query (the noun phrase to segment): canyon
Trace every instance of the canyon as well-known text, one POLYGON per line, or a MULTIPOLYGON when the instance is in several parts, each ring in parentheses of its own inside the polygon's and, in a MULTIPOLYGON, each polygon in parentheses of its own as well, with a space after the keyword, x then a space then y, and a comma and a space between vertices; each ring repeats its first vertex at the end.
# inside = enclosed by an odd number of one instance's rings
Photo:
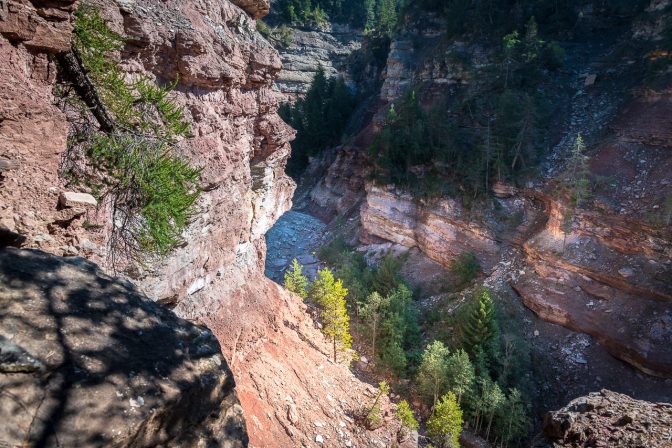
MULTIPOLYGON (((672 98, 669 88, 647 89, 629 56, 615 57, 623 40, 657 41, 669 13, 666 1, 651 1, 649 19, 619 24, 617 39, 598 37, 604 18, 587 13, 577 29, 595 29, 592 42, 569 53, 569 68, 557 76, 564 91, 543 173, 523 186, 497 182, 484 202, 470 207, 456 198, 427 198, 371 181, 368 149, 390 108, 410 86, 422 85, 424 98, 474 83, 466 64, 449 55, 467 53, 473 66, 485 66, 493 56, 482 44, 456 41, 441 51, 430 51, 444 37, 445 21, 431 14, 408 24, 391 41, 383 66, 354 64, 368 45, 364 32, 336 23, 325 29, 294 29, 289 47, 275 47, 257 32, 256 21, 273 9, 267 0, 91 0, 111 28, 127 39, 119 60, 130 80, 146 78, 161 84, 176 82, 172 97, 184 109, 193 134, 179 143, 180 155, 200 168, 200 196, 179 246, 162 258, 119 260, 109 246, 115 224, 109 198, 94 198, 92 188, 65 175, 76 122, 61 92, 72 90, 56 61, 70 50, 77 0, 5 0, 0 5, 0 244, 0 265, 0 416, 10 423, 0 430, 0 444, 42 443, 48 446, 166 446, 339 447, 418 446, 417 436, 402 438, 394 400, 383 398, 383 424, 375 430, 364 429, 355 419, 378 393, 369 370, 335 363, 311 305, 278 284, 290 259, 297 257, 312 277, 322 264, 315 252, 339 235, 366 254, 406 254, 401 273, 424 294, 417 307, 428 312, 451 297, 429 283, 450 277, 453 260, 467 251, 475 254, 483 271, 480 278, 530 345, 537 391, 532 410, 545 446, 564 447, 621 434, 607 446, 657 446, 672 418, 672 399, 672 236, 666 199, 671 197, 672 98), (277 113, 280 103, 303 96, 320 65, 331 76, 343 76, 351 90, 369 95, 359 108, 352 137, 314 157, 298 184, 284 173, 295 132, 277 113), (590 200, 575 209, 568 229, 568 199, 559 193, 573 136, 580 133, 590 142, 590 174, 601 179, 590 200), (652 427, 655 440, 636 437, 652 427), (597 433, 587 428, 599 419, 597 433)), ((463 447, 485 442, 465 432, 463 447)))
MULTIPOLYGON (((111 261, 108 244, 112 228, 110 207, 107 203, 58 205, 60 196, 73 190, 88 192, 62 176, 63 162, 68 156, 69 115, 59 104, 58 91, 63 85, 54 56, 69 50, 76 2, 12 0, 1 4, 0 15, 0 82, 2 159, 11 161, 11 169, 2 172, 0 192, 0 218, 3 244, 22 246, 22 252, 3 252, 5 261, 15 257, 42 258, 47 263, 61 263, 42 254, 88 259, 98 264, 103 271, 131 279, 138 293, 171 309, 179 317, 196 323, 198 329, 207 324, 219 342, 210 342, 209 350, 221 351, 219 380, 206 370, 188 380, 198 382, 210 377, 228 386, 218 391, 204 415, 178 403, 193 395, 179 377, 180 387, 163 398, 169 403, 177 403, 170 412, 147 413, 158 408, 145 396, 146 407, 121 396, 98 395, 100 408, 72 412, 90 421, 116 409, 117 415, 137 414, 125 423, 128 432, 143 428, 136 438, 118 437, 116 446, 146 446, 152 442, 141 435, 166 427, 165 440, 176 446, 187 446, 176 426, 179 419, 191 419, 192 433, 214 432, 220 446, 250 445, 286 447, 322 441, 323 446, 378 446, 396 439, 398 424, 386 404, 388 424, 373 432, 360 429, 350 416, 375 394, 374 388, 356 378, 346 367, 329 361, 329 348, 300 299, 271 282, 263 273, 266 231, 290 206, 295 183, 283 173, 293 132, 277 115, 278 97, 271 87, 282 66, 276 50, 256 32, 254 19, 269 10, 265 1, 93 1, 110 27, 127 38, 121 65, 130 78, 146 77, 159 82, 176 82, 174 100, 185 109, 194 136, 181 145, 182 155, 202 169, 199 207, 182 239, 186 242, 167 257, 144 264, 122 263, 120 272, 111 261), (228 409, 239 401, 243 411, 235 413, 237 432, 225 417, 228 409)), ((4 444, 33 439, 38 429, 23 424, 4 426, 0 437, 4 444)), ((166 350, 185 350, 179 341, 154 341, 139 325, 137 329, 143 350, 154 351, 153 344, 166 344, 166 350)), ((12 373, 2 370, 2 387, 17 381, 37 381, 43 373, 32 371, 12 373)), ((49 366, 45 353, 17 336, 16 342, 29 357, 49 366)), ((50 338, 53 330, 35 324, 33 338, 50 338)), ((135 299, 117 313, 141 313, 140 303, 135 299)), ((178 332, 182 321, 174 317, 161 324, 178 332)), ((45 412, 37 401, 22 418, 45 412)), ((11 322, 3 316, 3 336, 12 337, 11 322)), ((146 381, 159 382, 158 373, 147 371, 146 381)), ((66 320, 61 332, 75 331, 74 323, 66 320)), ((75 387, 86 378, 69 379, 75 387)), ((5 395, 2 409, 12 409, 5 395)), ((141 312, 150 315, 160 312, 153 308, 141 312)), ((3 301, 16 297, 3 291, 3 301)), ((204 443, 196 435, 189 443, 204 443)))

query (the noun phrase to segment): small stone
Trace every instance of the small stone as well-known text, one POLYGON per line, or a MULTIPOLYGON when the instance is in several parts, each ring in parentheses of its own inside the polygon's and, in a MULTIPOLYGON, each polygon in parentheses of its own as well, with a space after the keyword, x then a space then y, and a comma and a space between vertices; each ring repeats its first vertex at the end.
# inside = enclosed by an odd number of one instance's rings
POLYGON ((618 273, 622 276, 627 278, 633 276, 634 274, 634 273, 633 269, 629 268, 625 267, 627 268, 622 268, 618 270, 618 273))
POLYGON ((365 364, 368 364, 368 360, 365 356, 361 356, 360 359, 361 362, 365 364))
POLYGON ((296 407, 293 403, 288 404, 287 413, 287 417, 289 421, 293 424, 295 424, 298 422, 299 416, 298 418, 298 413, 296 407))
POLYGON ((540 334, 539 330, 534 330, 534 333, 533 333, 535 337, 538 337, 540 334))
POLYGON ((98 246, 89 240, 87 239, 83 239, 79 245, 80 249, 88 251, 94 251, 98 249, 98 246))
POLYGON ((59 203, 61 207, 70 208, 68 207, 85 206, 97 207, 97 200, 92 195, 87 193, 67 192, 62 192, 59 197, 59 203))
POLYGON ((316 434, 315 441, 316 443, 323 444, 324 442, 324 440, 323 436, 318 434, 317 436, 316 434))
POLYGON ((588 74, 585 79, 584 84, 584 86, 588 87, 594 85, 596 81, 597 75, 595 74, 588 74))
POLYGON ((133 408, 140 407, 144 405, 144 401, 143 397, 139 396, 136 399, 130 398, 129 401, 131 407, 133 408))
POLYGON ((315 421, 313 425, 317 427, 320 428, 324 427, 324 423, 319 421, 315 421))

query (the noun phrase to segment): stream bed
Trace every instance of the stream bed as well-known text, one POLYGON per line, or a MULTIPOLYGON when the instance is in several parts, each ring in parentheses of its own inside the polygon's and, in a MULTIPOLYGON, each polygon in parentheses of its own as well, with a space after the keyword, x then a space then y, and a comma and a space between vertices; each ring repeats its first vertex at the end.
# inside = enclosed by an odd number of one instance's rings
POLYGON ((326 225, 317 218, 308 214, 294 210, 290 210, 284 214, 266 234, 267 251, 265 269, 265 275, 278 283, 282 283, 285 270, 295 257, 304 267, 304 274, 313 279, 321 265, 316 255, 321 245, 326 225))

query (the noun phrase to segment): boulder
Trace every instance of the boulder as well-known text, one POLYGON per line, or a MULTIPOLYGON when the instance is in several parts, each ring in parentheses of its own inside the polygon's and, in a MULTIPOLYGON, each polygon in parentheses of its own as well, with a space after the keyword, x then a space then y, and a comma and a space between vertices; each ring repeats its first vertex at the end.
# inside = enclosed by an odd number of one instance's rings
POLYGON ((560 410, 547 413, 544 419, 543 428, 544 441, 535 445, 535 447, 554 448, 577 447, 581 446, 618 448, 633 447, 661 448, 670 446, 669 429, 672 425, 672 404, 664 403, 652 403, 634 399, 626 395, 606 390, 602 390, 574 400, 560 410))
POLYGON ((38 251, 8 248, 0 250, 0 372, 0 446, 92 447, 96 446, 133 447, 156 446, 216 446, 233 448, 247 446, 247 433, 232 374, 220 353, 220 346, 211 332, 177 317, 173 313, 154 303, 126 283, 104 275, 97 266, 80 258, 65 259, 38 251))
POLYGON ((59 196, 59 205, 64 208, 83 207, 97 207, 97 200, 92 195, 87 193, 67 192, 62 192, 59 196))

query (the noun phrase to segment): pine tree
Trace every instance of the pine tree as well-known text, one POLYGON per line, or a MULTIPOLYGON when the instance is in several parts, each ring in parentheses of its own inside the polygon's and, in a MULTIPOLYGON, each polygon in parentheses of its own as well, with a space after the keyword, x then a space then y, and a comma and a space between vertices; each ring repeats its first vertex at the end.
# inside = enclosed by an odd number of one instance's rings
POLYGON ((470 388, 475 378, 475 373, 474 368, 467 354, 464 350, 460 349, 450 355, 450 356, 447 360, 447 382, 448 388, 456 394, 458 402, 462 404, 462 398, 464 395, 470 388))
POLYGON ((325 302, 334 289, 336 284, 333 274, 330 269, 326 268, 318 270, 317 276, 310 286, 308 292, 308 297, 312 302, 321 307, 324 307, 325 302))
POLYGON ((311 299, 315 301, 322 309, 320 314, 323 326, 322 332, 332 340, 334 362, 337 362, 337 351, 348 351, 351 347, 351 336, 349 332, 349 317, 347 313, 345 298, 348 292, 346 288, 344 288, 341 280, 334 281, 331 273, 328 269, 318 270, 318 279, 311 285, 311 299), (317 282, 318 286, 312 288, 317 282))
POLYGON ((499 426, 498 431, 504 446, 513 442, 518 442, 527 435, 529 424, 529 419, 527 412, 526 405, 522 399, 522 395, 518 389, 514 388, 510 390, 506 400, 500 408, 498 419, 499 426))
POLYGON ((284 284, 285 288, 305 299, 307 296, 308 279, 302 273, 303 266, 299 264, 297 260, 293 259, 291 268, 286 271, 284 275, 284 284))
POLYGON ((366 414, 366 419, 368 424, 371 429, 374 429, 378 427, 382 421, 381 399, 389 393, 389 385, 384 381, 379 382, 379 389, 378 393, 375 398, 373 403, 366 414))
POLYGON ((434 411, 427 423, 427 429, 430 436, 435 440, 439 441, 439 445, 443 448, 459 448, 459 437, 462 431, 463 419, 463 413, 457 401, 455 396, 451 391, 444 395, 436 406, 434 411))
POLYGON ((484 416, 488 418, 488 423, 486 431, 486 440, 489 440, 492 423, 495 415, 504 403, 505 397, 497 383, 492 381, 488 378, 484 383, 482 399, 481 403, 484 416))
POLYGON ((494 305, 489 292, 486 288, 483 288, 478 296, 478 299, 463 327, 463 346, 467 348, 472 356, 475 356, 478 351, 488 354, 492 349, 492 343, 497 333, 497 325, 495 319, 494 305))
POLYGON ((589 188, 590 184, 589 177, 588 157, 585 154, 585 144, 581 134, 577 134, 568 163, 568 174, 565 180, 565 188, 569 190, 570 194, 570 203, 567 207, 563 217, 562 229, 563 231, 563 243, 562 250, 565 251, 566 240, 567 236, 571 231, 576 209, 581 206, 583 202, 589 195, 589 188))
POLYGON ((388 254, 382 259, 379 267, 374 276, 373 285, 374 290, 385 296, 387 295, 399 285, 401 281, 399 273, 399 270, 401 266, 401 262, 392 255, 388 254))
POLYGON ((418 387, 421 392, 427 396, 432 397, 433 406, 436 406, 438 398, 446 388, 446 382, 448 369, 447 360, 449 355, 449 351, 441 341, 433 341, 424 350, 417 377, 418 387))
POLYGON ((368 296, 367 301, 360 309, 359 313, 365 322, 369 324, 371 333, 372 359, 375 363, 376 347, 376 341, 379 330, 380 332, 379 324, 390 303, 389 297, 383 298, 379 293, 375 291, 368 296))

